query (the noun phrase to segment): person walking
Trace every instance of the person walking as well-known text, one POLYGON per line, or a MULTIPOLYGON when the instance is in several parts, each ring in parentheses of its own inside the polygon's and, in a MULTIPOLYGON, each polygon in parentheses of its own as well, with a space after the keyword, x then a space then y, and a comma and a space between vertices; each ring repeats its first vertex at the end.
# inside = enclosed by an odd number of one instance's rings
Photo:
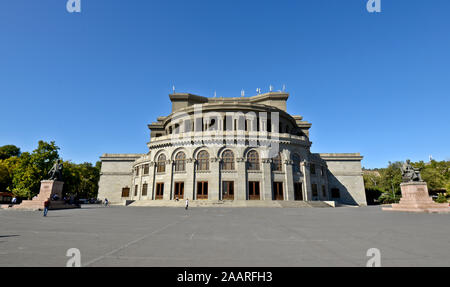
POLYGON ((104 203, 105 207, 107 207, 109 202, 107 198, 105 198, 105 202, 104 203))
POLYGON ((46 217, 47 215, 50 204, 50 201, 48 200, 47 199, 44 203, 44 212, 43 216, 46 217))
POLYGON ((185 210, 188 210, 189 203, 189 199, 187 197, 185 204, 185 210))

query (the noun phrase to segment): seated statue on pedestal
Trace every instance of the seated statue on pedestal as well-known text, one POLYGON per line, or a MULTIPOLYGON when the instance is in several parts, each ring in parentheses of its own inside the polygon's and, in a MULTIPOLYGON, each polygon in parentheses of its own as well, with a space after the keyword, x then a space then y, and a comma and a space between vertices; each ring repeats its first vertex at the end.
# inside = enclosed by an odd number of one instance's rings
POLYGON ((49 180, 62 181, 62 175, 63 165, 60 159, 58 159, 58 160, 53 166, 48 173, 49 177, 50 176, 49 180))
POLYGON ((411 164, 409 159, 402 165, 401 169, 402 173, 402 178, 403 182, 421 182, 423 181, 420 174, 420 169, 418 168, 414 168, 411 164))

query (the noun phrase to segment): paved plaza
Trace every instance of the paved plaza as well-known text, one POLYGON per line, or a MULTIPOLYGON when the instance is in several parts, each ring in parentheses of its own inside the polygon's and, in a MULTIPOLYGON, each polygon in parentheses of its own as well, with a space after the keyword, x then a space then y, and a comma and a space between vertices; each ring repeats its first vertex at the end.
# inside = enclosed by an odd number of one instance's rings
POLYGON ((450 215, 383 212, 380 207, 298 208, 193 208, 187 211, 182 208, 152 207, 117 207, 84 206, 82 209, 51 211, 45 219, 40 212, 9 210, 0 210, 0 266, 66 266, 68 248, 78 248, 81 253, 81 266, 250 266, 365 266, 368 258, 366 254, 368 249, 377 248, 381 251, 381 266, 450 266, 450 215))

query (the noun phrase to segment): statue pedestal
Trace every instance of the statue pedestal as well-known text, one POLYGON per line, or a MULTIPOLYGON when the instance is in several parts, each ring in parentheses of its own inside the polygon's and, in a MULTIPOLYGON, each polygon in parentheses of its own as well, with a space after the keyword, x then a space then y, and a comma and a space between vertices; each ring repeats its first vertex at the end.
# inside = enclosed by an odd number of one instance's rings
POLYGON ((400 184, 402 196, 400 200, 399 204, 392 204, 392 208, 386 207, 382 208, 382 210, 399 211, 412 212, 435 213, 450 213, 449 203, 444 203, 440 204, 433 201, 429 195, 427 186, 426 182, 408 182, 406 183, 402 183, 400 184))
POLYGON ((18 209, 39 210, 43 210, 45 201, 50 200, 50 205, 49 209, 58 209, 75 208, 75 206, 70 205, 66 205, 62 198, 62 194, 63 186, 64 182, 51 180, 41 180, 40 192, 36 197, 31 200, 25 200, 19 205, 14 206, 14 208, 18 209), (51 200, 52 196, 56 194, 60 199, 56 201, 51 200))

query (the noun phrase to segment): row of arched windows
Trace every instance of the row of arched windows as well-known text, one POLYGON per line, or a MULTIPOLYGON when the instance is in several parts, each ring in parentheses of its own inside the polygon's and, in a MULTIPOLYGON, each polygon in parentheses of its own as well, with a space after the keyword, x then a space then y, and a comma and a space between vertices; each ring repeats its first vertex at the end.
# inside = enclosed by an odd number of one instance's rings
MULTIPOLYGON (((261 118, 256 116, 251 115, 247 117, 243 116, 238 118, 225 116, 220 120, 216 120, 218 117, 210 118, 200 118, 181 120, 185 128, 181 129, 179 123, 176 123, 166 127, 166 134, 179 133, 194 131, 221 130, 226 131, 236 130, 255 131, 263 131, 272 132, 273 129, 271 119, 266 119, 266 121, 263 125, 261 118), (227 128, 227 121, 229 126, 227 128)), ((303 134, 300 128, 297 127, 283 121, 279 121, 278 133, 288 133, 299 136, 303 134)))
MULTIPOLYGON (((225 150, 222 155, 222 170, 235 170, 235 157, 233 151, 229 150, 225 150)), ((203 150, 198 153, 197 158, 197 170, 204 171, 209 171, 209 166, 210 158, 209 153, 205 150, 203 150)), ((260 170, 260 159, 259 154, 256 150, 252 150, 247 154, 248 162, 248 170, 260 170)), ((184 152, 181 151, 176 154, 174 163, 175 171, 178 172, 182 172, 186 170, 186 156, 184 152)), ((166 166, 166 156, 162 153, 157 159, 156 165, 157 167, 157 172, 161 173, 165 172, 166 166)), ((282 171, 282 165, 281 153, 272 159, 272 167, 274 171, 282 171)), ((293 160, 294 172, 300 172, 300 156, 297 154, 293 154, 293 160)))

